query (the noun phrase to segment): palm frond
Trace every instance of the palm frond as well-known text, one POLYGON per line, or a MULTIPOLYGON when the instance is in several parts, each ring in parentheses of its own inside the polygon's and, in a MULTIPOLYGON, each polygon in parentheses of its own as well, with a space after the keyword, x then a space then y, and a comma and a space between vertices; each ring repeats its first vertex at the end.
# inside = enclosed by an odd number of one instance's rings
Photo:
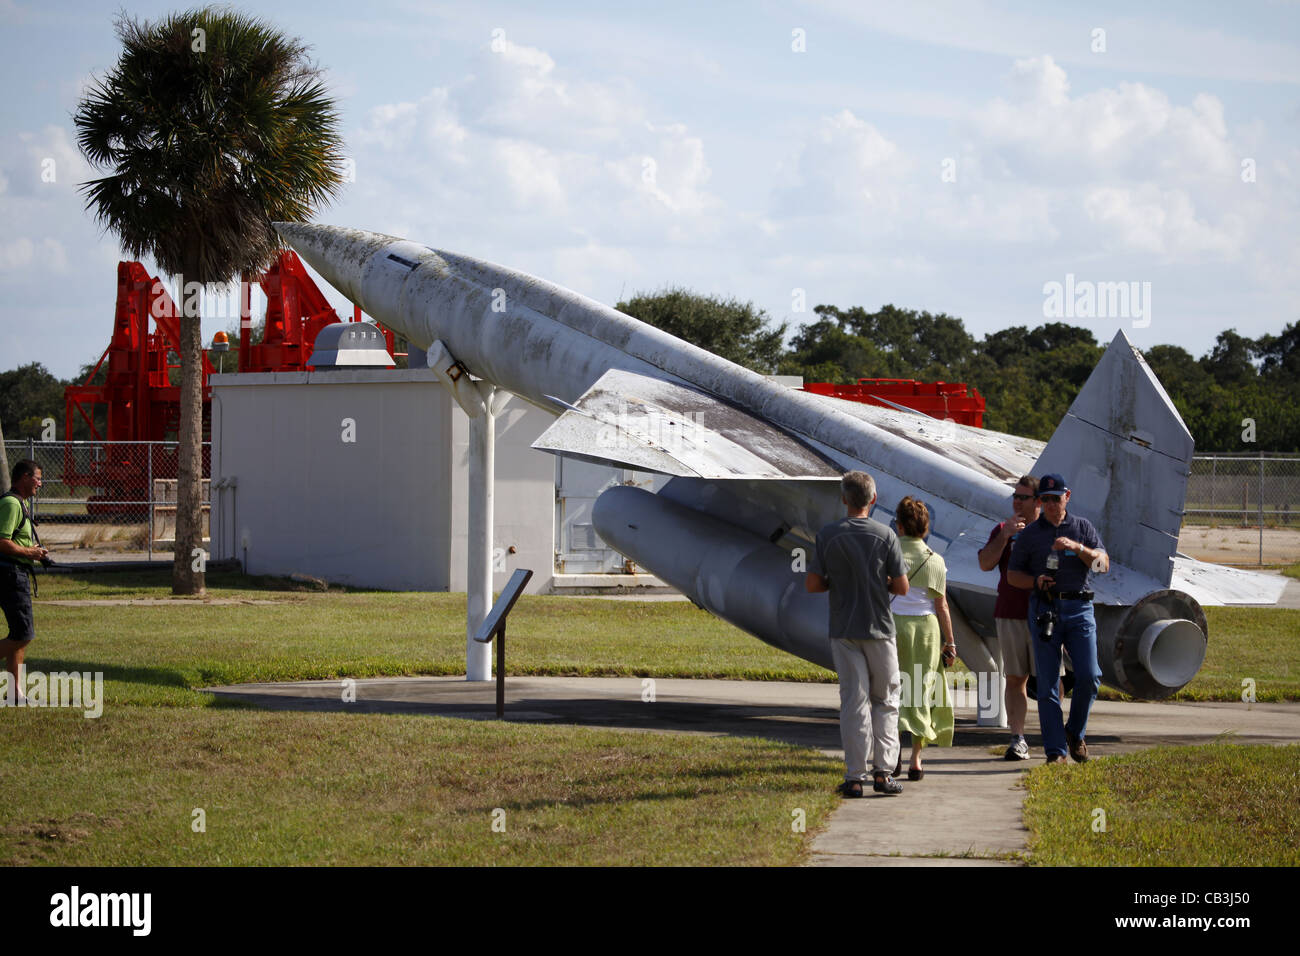
POLYGON ((223 6, 212 6, 171 14, 151 24, 122 13, 114 26, 123 49, 116 65, 92 83, 74 114, 79 148, 93 167, 106 174, 81 185, 87 208, 102 226, 117 233, 124 248, 133 256, 151 255, 166 272, 199 269, 196 282, 222 281, 243 271, 263 268, 280 246, 270 221, 307 218, 338 191, 343 181, 343 150, 339 114, 303 41, 283 34, 266 21, 223 6))

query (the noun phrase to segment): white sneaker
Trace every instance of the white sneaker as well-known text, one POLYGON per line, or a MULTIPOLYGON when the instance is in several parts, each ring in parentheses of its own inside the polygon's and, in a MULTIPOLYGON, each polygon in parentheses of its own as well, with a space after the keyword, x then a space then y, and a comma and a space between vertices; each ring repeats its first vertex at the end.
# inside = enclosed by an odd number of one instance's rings
POLYGON ((1030 754, 1026 739, 1022 736, 1015 737, 1012 743, 1007 749, 1004 759, 1009 761, 1020 760, 1029 760, 1030 754))

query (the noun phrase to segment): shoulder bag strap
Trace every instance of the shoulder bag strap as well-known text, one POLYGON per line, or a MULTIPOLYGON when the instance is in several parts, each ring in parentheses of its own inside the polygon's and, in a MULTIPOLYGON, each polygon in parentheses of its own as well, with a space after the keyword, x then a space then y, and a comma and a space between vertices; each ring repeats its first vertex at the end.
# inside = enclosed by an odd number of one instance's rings
POLYGON ((23 527, 24 521, 30 522, 30 517, 23 505, 22 500, 16 493, 11 490, 0 495, 0 499, 12 497, 16 500, 20 508, 20 518, 10 536, 10 540, 16 541, 17 536, 23 527))
POLYGON ((935 553, 931 550, 927 550, 926 556, 921 563, 914 568, 908 571, 907 575, 909 578, 916 573, 927 563, 929 559, 935 553))

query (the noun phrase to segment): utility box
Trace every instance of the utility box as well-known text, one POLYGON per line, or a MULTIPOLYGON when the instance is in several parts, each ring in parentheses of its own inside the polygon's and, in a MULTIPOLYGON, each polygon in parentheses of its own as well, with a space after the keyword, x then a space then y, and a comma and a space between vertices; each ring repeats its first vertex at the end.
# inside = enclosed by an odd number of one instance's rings
POLYGON ((372 367, 393 368, 395 363, 388 352, 382 331, 375 324, 364 322, 340 322, 325 326, 316 336, 309 364, 316 370, 353 367, 372 367))
MULTIPOLYGON (((177 489, 178 479, 153 479, 153 502, 151 520, 152 543, 156 546, 174 545, 176 534, 177 489)), ((201 505, 201 533, 203 545, 210 545, 210 505, 201 505)), ((210 479, 201 479, 201 500, 209 500, 210 479)))

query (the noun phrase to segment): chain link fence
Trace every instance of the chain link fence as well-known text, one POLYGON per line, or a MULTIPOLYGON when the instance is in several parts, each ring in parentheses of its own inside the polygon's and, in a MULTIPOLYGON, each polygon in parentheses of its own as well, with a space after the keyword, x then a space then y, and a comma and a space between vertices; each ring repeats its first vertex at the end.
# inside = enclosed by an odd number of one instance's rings
MULTIPOLYGON (((176 442, 49 442, 18 440, 4 443, 10 464, 27 457, 41 465, 45 485, 34 506, 43 542, 62 561, 153 558, 157 554, 170 555, 175 535, 176 489, 178 450, 176 442)), ((1300 560, 1300 455, 1257 453, 1200 455, 1194 458, 1188 483, 1182 550, 1205 559, 1231 564, 1289 564, 1300 560)), ((202 497, 204 538, 209 534, 210 443, 204 443, 202 497)))
POLYGON ((1205 524, 1228 524, 1243 527, 1300 527, 1300 456, 1258 455, 1207 455, 1194 457, 1188 485, 1186 523, 1205 524))
MULTIPOLYGON (((4 442, 10 467, 20 459, 33 459, 42 470, 43 488, 31 505, 44 546, 50 549, 55 560, 64 563, 93 560, 153 559, 156 554, 169 556, 174 545, 178 464, 177 442, 49 442, 22 440, 4 442)), ((208 537, 209 511, 210 442, 203 445, 202 517, 204 538, 208 537)))
POLYGON ((1207 558, 1225 563, 1289 564, 1300 561, 1300 456, 1263 452, 1250 454, 1214 454, 1194 457, 1188 483, 1184 522, 1184 538, 1204 543, 1207 558))

